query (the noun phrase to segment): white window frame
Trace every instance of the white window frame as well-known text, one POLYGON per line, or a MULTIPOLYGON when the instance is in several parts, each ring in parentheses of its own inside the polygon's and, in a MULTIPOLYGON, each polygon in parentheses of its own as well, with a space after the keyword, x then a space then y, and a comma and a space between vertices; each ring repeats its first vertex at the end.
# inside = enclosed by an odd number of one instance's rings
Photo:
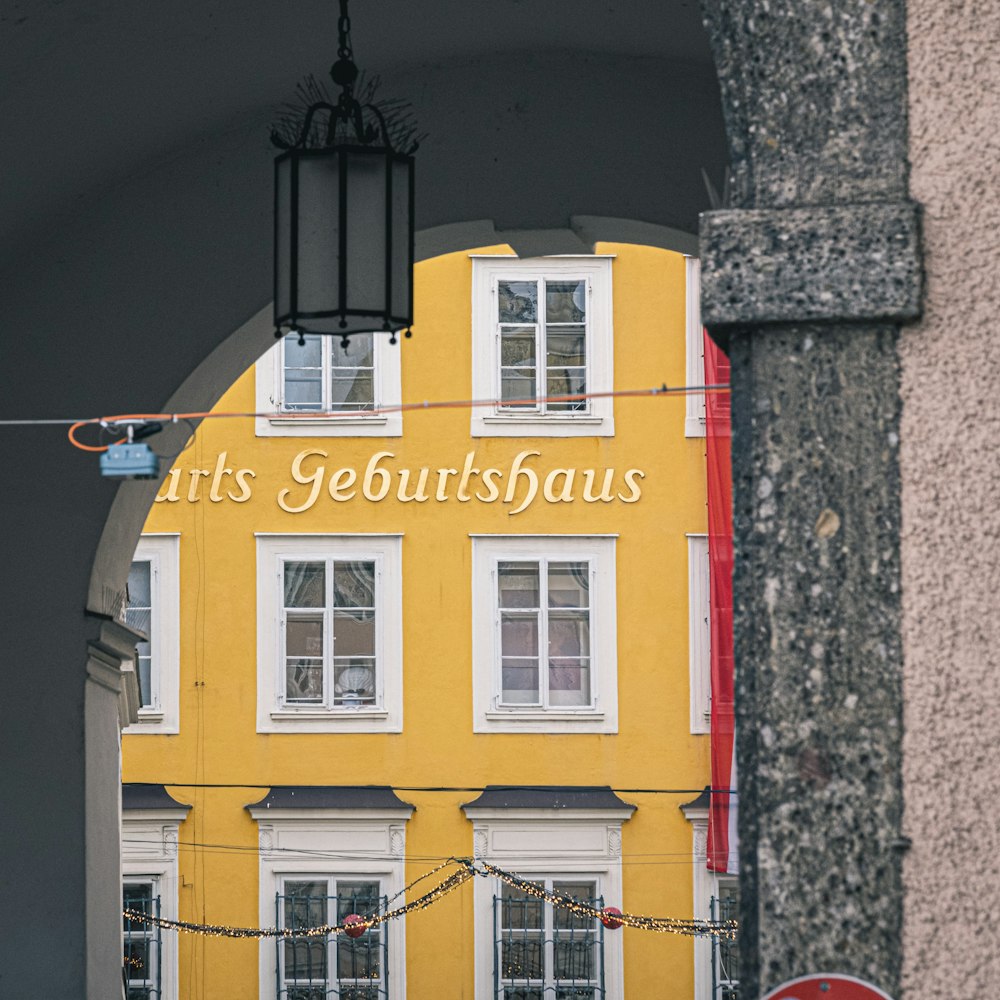
MULTIPOLYGON (((686 365, 686 385, 691 386, 705 385, 704 335, 700 309, 700 259, 688 256, 685 261, 686 267, 685 321, 686 365)), ((689 393, 685 395, 686 404, 685 415, 685 437, 706 437, 706 401, 704 392, 689 393)))
POLYGON ((690 730, 691 734, 709 734, 711 730, 711 638, 710 571, 708 535, 691 533, 687 535, 688 547, 688 573, 690 730))
MULTIPOLYGON (((284 384, 283 375, 284 340, 282 339, 267 351, 255 364, 255 384, 256 412, 269 415, 255 417, 255 433, 257 437, 399 437, 403 434, 401 413, 354 413, 333 417, 302 415, 295 416, 280 412, 284 384)), ((391 345, 388 336, 376 332, 373 337, 374 374, 373 379, 375 408, 401 403, 401 344, 391 345)))
POLYGON ((343 732, 364 733, 402 732, 402 534, 279 534, 257 533, 257 732, 343 732), (351 706, 284 705, 282 696, 284 677, 282 612, 283 608, 283 565, 286 560, 332 560, 374 561, 376 568, 375 590, 376 610, 376 704, 351 706))
POLYGON ((179 672, 180 600, 179 533, 151 533, 140 536, 132 561, 149 561, 150 568, 151 618, 150 622, 151 688, 151 704, 138 710, 138 721, 123 730, 127 735, 150 734, 177 734, 179 730, 179 672))
MULTIPOLYGON (((496 316, 497 286, 500 280, 584 280, 587 284, 587 391, 601 393, 613 390, 613 350, 612 255, 565 256, 522 259, 508 256, 472 255, 473 272, 472 295, 472 386, 474 399, 499 400, 501 394, 500 377, 500 341, 496 316)), ((614 410, 612 397, 590 398, 586 410, 578 412, 543 412, 505 411, 496 406, 473 407, 471 415, 472 437, 533 436, 549 437, 614 436, 614 410)), ((544 379, 537 378, 536 392, 545 393, 544 379)), ((544 359, 539 358, 539 368, 544 370, 544 359)))
MULTIPOLYGON (((623 909, 621 859, 622 823, 631 817, 631 809, 605 810, 503 809, 466 806, 464 811, 473 824, 474 856, 520 876, 594 880, 605 905, 623 909)), ((474 886, 475 997, 485 999, 494 997, 493 982, 496 938, 492 898, 500 894, 501 882, 491 878, 476 878, 474 886)), ((606 1000, 623 1000, 625 995, 622 934, 613 931, 605 933, 604 968, 606 1000)))
MULTIPOLYGON (((177 850, 179 826, 186 814, 179 816, 179 810, 132 809, 122 811, 122 882, 154 882, 160 897, 160 916, 168 920, 178 920, 178 898, 179 876, 177 850)), ((177 934, 164 930, 161 934, 161 1000, 178 1000, 178 965, 177 934)))
MULTIPOLYGON (((699 805, 688 805, 681 807, 692 828, 692 860, 693 920, 711 920, 711 898, 718 897, 720 883, 738 881, 738 876, 717 873, 707 868, 707 848, 709 807, 699 805)), ((708 936, 694 936, 694 989, 693 1000, 718 1000, 712 996, 712 960, 713 940, 708 936)))
POLYGON ((538 535, 534 536, 472 535, 472 632, 474 733, 616 733, 618 728, 616 572, 616 535, 538 535), (498 622, 497 565, 503 561, 542 561, 587 561, 590 565, 590 628, 592 704, 584 707, 500 706, 500 636, 498 622))
MULTIPOLYGON (((287 895, 287 887, 289 883, 312 881, 326 881, 327 910, 322 922, 329 924, 337 924, 337 914, 331 903, 331 898, 337 895, 336 890, 338 883, 352 881, 366 881, 378 883, 377 897, 381 899, 389 895, 386 891, 383 877, 377 874, 357 873, 346 875, 342 872, 332 873, 319 873, 312 871, 306 873, 282 874, 276 877, 276 891, 282 895, 287 895)), ((358 984, 359 980, 342 980, 336 975, 338 955, 337 943, 340 939, 339 934, 326 938, 326 972, 324 993, 329 995, 331 988, 335 995, 358 984)), ((366 984, 386 989, 385 975, 387 971, 380 960, 381 977, 379 981, 367 980, 366 984)), ((297 984, 290 984, 282 970, 276 969, 275 982, 280 982, 289 989, 295 989, 297 984)), ((284 928, 284 917, 272 910, 272 923, 284 928)), ((386 935, 388 929, 385 923, 378 928, 379 935, 386 935)), ((284 965, 283 959, 275 958, 276 966, 284 965)), ((380 937, 379 950, 385 943, 385 939, 380 937)), ((391 942, 388 947, 391 956, 391 942)))
MULTIPOLYGON (((249 811, 259 828, 259 858, 260 926, 274 926, 275 896, 286 880, 307 880, 312 877, 335 877, 343 879, 380 879, 383 894, 393 898, 404 889, 405 843, 405 824, 413 809, 275 809, 250 806, 249 811)), ((405 921, 404 917, 385 922, 383 928, 388 937, 388 984, 390 1000, 406 1000, 405 921)), ((261 940, 259 955, 259 982, 261 998, 273 997, 276 983, 276 952, 274 939, 261 940)), ((402 905, 406 896, 399 896, 392 905, 402 905)))

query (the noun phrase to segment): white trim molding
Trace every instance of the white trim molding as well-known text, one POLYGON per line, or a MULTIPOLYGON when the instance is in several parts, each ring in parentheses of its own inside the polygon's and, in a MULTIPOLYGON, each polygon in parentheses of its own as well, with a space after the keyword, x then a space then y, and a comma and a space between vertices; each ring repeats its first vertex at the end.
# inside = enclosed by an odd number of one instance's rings
MULTIPOLYGON (((472 291, 472 385, 474 399, 499 399, 501 395, 499 322, 497 317, 498 283, 502 280, 537 283, 547 280, 584 281, 586 289, 586 388, 588 392, 610 392, 614 385, 613 362, 612 258, 592 255, 522 259, 514 257, 474 255, 472 291)), ((614 436, 614 410, 612 398, 589 399, 579 411, 544 411, 540 403, 536 410, 478 407, 472 408, 470 429, 473 437, 545 437, 614 436)), ((545 395, 544 376, 545 358, 536 356, 536 394, 545 395)))
MULTIPOLYGON (((616 568, 616 539, 612 536, 565 535, 559 536, 494 536, 473 536, 472 591, 473 729, 476 733, 617 733, 618 727, 616 568), (501 641, 497 566, 504 561, 546 563, 550 561, 587 562, 589 574, 590 703, 578 706, 545 704, 531 705, 501 705, 501 641)), ((544 671, 544 641, 539 648, 539 672, 544 671)))
MULTIPOLYGON (((695 257, 686 257, 686 338, 686 385, 705 385, 704 340, 700 309, 700 260, 695 257)), ((685 437, 704 437, 706 433, 706 405, 704 392, 686 394, 685 437)))
MULTIPOLYGON (((402 732, 403 717, 402 560, 402 539, 401 535, 257 535, 257 732, 349 732, 353 733, 402 732), (373 704, 335 705, 328 695, 323 705, 287 705, 283 698, 283 565, 287 561, 370 561, 375 565, 375 695, 373 704)), ((327 676, 325 687, 332 688, 332 676, 327 676)), ((328 660, 333 659, 327 650, 323 655, 328 660)))
MULTIPOLYGON (((288 879, 313 877, 366 878, 380 881, 382 894, 394 897, 405 888, 405 827, 413 807, 394 809, 271 809, 251 805, 248 810, 259 827, 259 878, 260 926, 273 926, 275 922, 275 900, 281 885, 288 879)), ((389 1000, 406 1000, 405 917, 386 922, 383 927, 388 937, 388 976, 389 1000)), ((259 985, 261 998, 273 996, 276 982, 276 949, 274 940, 261 940, 259 954, 259 985)), ((402 905, 406 898, 401 896, 393 904, 402 905)))
MULTIPOLYGON (((283 385, 283 341, 278 341, 255 364, 255 390, 256 412, 269 415, 255 417, 255 433, 257 437, 400 437, 404 431, 402 413, 362 413, 331 417, 294 416, 281 412, 283 385)), ((390 345, 388 335, 375 334, 373 338, 374 354, 374 408, 401 403, 401 343, 390 345)))
MULTIPOLYGON (((179 826, 188 814, 183 809, 125 809, 122 814, 122 876, 124 882, 152 881, 160 898, 160 917, 170 920, 178 919, 179 874, 177 852, 179 826)), ((177 933, 164 930, 161 934, 161 1000, 177 1000, 179 994, 177 933)))
POLYGON ((127 735, 179 733, 180 615, 180 535, 176 533, 150 533, 141 535, 132 562, 147 561, 150 565, 151 614, 149 634, 151 665, 151 688, 149 704, 138 707, 138 721, 124 730, 127 735))
MULTIPOLYGON (((631 808, 616 810, 529 809, 486 809, 468 805, 463 808, 472 825, 475 857, 518 875, 593 880, 606 905, 625 909, 622 900, 621 842, 622 823, 632 815, 631 808)), ((493 997, 493 969, 496 958, 493 898, 500 893, 501 882, 490 878, 476 878, 474 885, 475 996, 484 1000, 493 997)), ((606 1000, 624 1000, 625 992, 622 934, 614 932, 605 932, 603 954, 606 1000)))
POLYGON ((710 570, 707 534, 687 534, 688 548, 689 674, 690 694, 690 733, 695 734, 710 734, 711 686, 710 570))

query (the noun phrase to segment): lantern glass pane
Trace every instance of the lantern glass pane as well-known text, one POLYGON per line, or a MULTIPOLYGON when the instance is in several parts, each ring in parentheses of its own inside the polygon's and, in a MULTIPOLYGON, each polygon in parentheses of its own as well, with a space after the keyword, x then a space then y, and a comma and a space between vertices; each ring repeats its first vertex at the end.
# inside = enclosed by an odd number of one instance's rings
POLYGON ((298 259, 297 263, 298 315, 331 311, 339 306, 339 196, 340 174, 338 156, 325 153, 298 157, 298 259))
POLYGON ((386 255, 389 250, 386 239, 387 204, 386 199, 386 171, 389 163, 385 154, 352 152, 343 153, 347 174, 347 247, 346 256, 348 264, 347 303, 350 310, 373 316, 383 315, 386 307, 385 294, 386 255))
POLYGON ((391 307, 392 315, 401 320, 411 317, 412 243, 412 228, 413 222, 410 186, 413 164, 409 161, 392 163, 392 196, 391 201, 392 223, 392 268, 391 307))
POLYGON ((292 157, 276 160, 275 171, 275 294, 274 307, 275 317, 286 316, 290 310, 289 290, 290 258, 291 181, 290 180, 294 162, 292 157))

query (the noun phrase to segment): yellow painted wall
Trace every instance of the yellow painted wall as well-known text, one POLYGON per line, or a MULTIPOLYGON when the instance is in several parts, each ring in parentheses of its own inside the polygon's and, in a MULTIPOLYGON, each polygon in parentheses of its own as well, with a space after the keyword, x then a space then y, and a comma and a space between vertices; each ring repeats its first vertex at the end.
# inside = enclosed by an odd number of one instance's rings
MULTIPOLYGON (((124 781, 171 782, 173 796, 195 806, 180 831, 180 918, 252 926, 258 922, 256 826, 242 807, 265 796, 266 788, 188 788, 183 785, 378 784, 475 788, 491 783, 609 785, 617 789, 698 789, 708 783, 708 737, 689 735, 687 533, 705 531, 704 441, 684 438, 684 397, 617 398, 614 438, 470 438, 468 409, 405 413, 402 438, 255 438, 251 419, 207 420, 176 466, 182 470, 181 501, 155 504, 145 530, 180 533, 181 593, 180 735, 125 735, 123 754, 124 781), (401 734, 256 734, 255 538, 261 532, 403 532, 404 728, 401 734), (619 733, 615 735, 476 734, 472 732, 470 533, 617 533, 619 733), (298 498, 309 492, 290 477, 292 458, 307 447, 328 451, 327 472, 346 466, 362 469, 376 450, 392 451, 391 468, 458 467, 473 449, 478 467, 508 468, 514 455, 527 448, 541 452, 533 467, 588 469, 643 469, 642 497, 637 503, 550 504, 540 496, 519 515, 501 503, 447 501, 401 504, 398 500, 333 502, 325 491, 307 512, 288 514, 275 501, 280 490, 292 485, 298 498), (211 471, 224 450, 228 467, 255 470, 250 501, 209 500, 210 477, 201 479, 196 503, 186 500, 191 468, 211 471)), ((620 389, 685 384, 685 261, 680 255, 648 248, 602 245, 597 252, 613 254, 615 387, 620 389)), ((468 254, 453 254, 417 264, 414 337, 403 342, 403 401, 471 397, 470 311, 472 268, 468 254)), ((692 795, 622 792, 638 809, 623 828, 624 909, 657 915, 692 916, 691 830, 677 806, 692 795)), ((407 921, 407 989, 411 998, 473 997, 472 890, 469 886, 407 921)), ((257 944, 181 936, 179 995, 196 999, 257 996, 257 944)), ((637 998, 691 998, 691 940, 624 929, 624 935, 626 996, 637 998)), ((458 807, 476 793, 399 792, 417 808, 407 827, 407 856, 471 855, 471 825, 458 807)), ((254 410, 253 371, 240 378, 217 405, 220 411, 254 410)), ((407 863, 408 882, 430 867, 426 860, 407 863)))

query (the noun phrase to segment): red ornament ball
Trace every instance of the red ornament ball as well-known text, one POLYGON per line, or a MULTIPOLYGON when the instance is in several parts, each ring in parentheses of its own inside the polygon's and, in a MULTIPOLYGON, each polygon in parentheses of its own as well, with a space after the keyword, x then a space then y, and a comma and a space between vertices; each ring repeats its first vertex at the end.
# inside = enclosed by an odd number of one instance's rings
POLYGON ((606 929, 618 929, 623 926, 623 922, 620 918, 622 911, 616 907, 610 906, 603 909, 601 918, 601 922, 606 929))
POLYGON ((367 928, 364 924, 364 918, 357 914, 349 914, 343 918, 342 924, 345 934, 352 939, 358 938, 364 934, 367 928))

